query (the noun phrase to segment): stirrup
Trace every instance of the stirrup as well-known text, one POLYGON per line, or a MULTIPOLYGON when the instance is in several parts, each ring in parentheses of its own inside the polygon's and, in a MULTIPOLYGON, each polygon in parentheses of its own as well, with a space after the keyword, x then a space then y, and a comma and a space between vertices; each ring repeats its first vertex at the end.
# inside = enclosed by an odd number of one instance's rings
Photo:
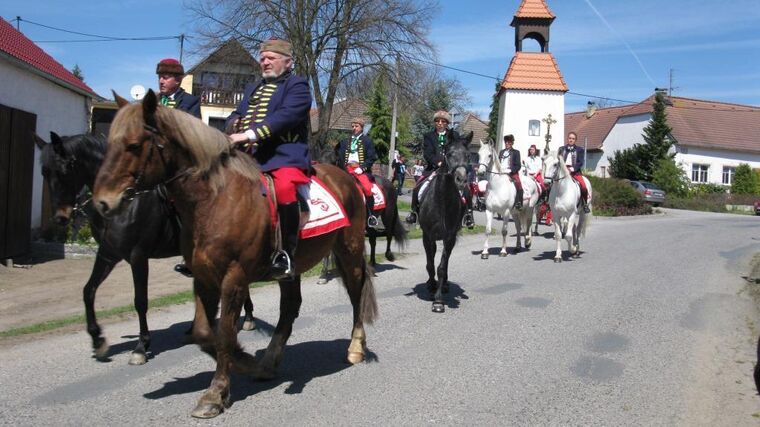
POLYGON ((415 224, 417 221, 417 214, 414 212, 410 212, 408 216, 406 217, 405 221, 409 224, 415 224))
POLYGON ((590 214, 589 213, 591 212, 590 209, 589 205, 586 203, 582 206, 584 213, 590 214))
POLYGON ((174 267, 174 271, 175 271, 187 277, 193 278, 192 272, 186 265, 185 263, 179 263, 181 264, 176 264, 174 267))
POLYGON ((367 219, 367 226, 372 228, 376 228, 378 225, 378 220, 376 216, 374 215, 369 215, 367 219))
POLYGON ((474 219, 472 213, 466 213, 464 217, 464 225, 469 229, 474 229, 475 224, 474 219))
POLYGON ((270 269, 272 277, 273 278, 278 280, 287 278, 291 278, 295 277, 295 273, 294 269, 292 265, 291 258, 285 250, 280 250, 274 255, 270 269))

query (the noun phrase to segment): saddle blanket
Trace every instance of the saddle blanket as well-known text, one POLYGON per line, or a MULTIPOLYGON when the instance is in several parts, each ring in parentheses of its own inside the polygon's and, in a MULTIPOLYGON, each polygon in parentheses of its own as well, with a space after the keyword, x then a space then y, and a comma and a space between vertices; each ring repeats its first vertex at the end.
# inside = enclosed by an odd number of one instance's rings
POLYGON ((338 201, 334 194, 326 187, 324 183, 315 176, 312 176, 309 186, 303 185, 298 187, 298 193, 306 200, 310 210, 309 218, 300 233, 301 238, 304 239, 318 236, 351 225, 343 207, 338 201))
POLYGON ((382 210, 386 208, 386 198, 382 189, 377 183, 373 183, 371 189, 373 195, 374 201, 374 205, 373 210, 378 211, 382 210))

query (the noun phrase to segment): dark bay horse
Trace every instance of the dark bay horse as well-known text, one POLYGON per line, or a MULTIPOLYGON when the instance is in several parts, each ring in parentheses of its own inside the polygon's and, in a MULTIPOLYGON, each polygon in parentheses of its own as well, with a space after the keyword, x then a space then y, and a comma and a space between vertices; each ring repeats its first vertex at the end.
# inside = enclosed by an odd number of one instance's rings
MULTIPOLYGON (((168 201, 155 190, 140 194, 120 214, 112 216, 106 222, 89 203, 79 196, 94 187, 95 178, 103 160, 107 146, 104 138, 88 134, 62 137, 51 131, 51 142, 47 143, 35 134, 35 141, 41 152, 40 159, 43 175, 48 184, 56 223, 63 225, 68 224, 75 210, 83 210, 87 215, 94 237, 99 244, 97 253, 90 277, 83 289, 83 295, 88 333, 91 335, 93 348, 96 358, 103 360, 107 358, 109 347, 97 322, 94 305, 97 289, 121 260, 126 260, 130 265, 133 277, 135 309, 138 315, 140 332, 137 345, 131 355, 129 363, 137 365, 146 363, 150 343, 150 334, 147 322, 149 258, 165 258, 179 255, 179 227, 168 201)), ((252 301, 246 299, 243 329, 251 330, 254 326, 252 301)))
POLYGON ((347 360, 352 363, 363 362, 366 346, 364 323, 371 323, 376 316, 377 306, 370 267, 365 260, 364 234, 366 214, 361 194, 348 174, 331 165, 315 165, 315 172, 342 204, 351 224, 332 232, 300 241, 295 254, 298 275, 293 279, 279 281, 281 295, 279 319, 271 340, 261 360, 256 360, 242 349, 237 340, 236 319, 246 296, 249 283, 268 279, 271 258, 275 250, 273 221, 261 171, 253 159, 232 149, 227 136, 183 112, 158 105, 155 93, 150 90, 141 103, 132 105, 117 96, 120 107, 110 130, 108 151, 96 181, 93 200, 98 210, 106 217, 114 215, 127 205, 131 194, 147 190, 163 183, 174 200, 183 224, 182 251, 194 274, 195 310, 192 336, 201 349, 216 360, 216 371, 212 381, 192 412, 194 417, 207 418, 218 416, 230 402, 230 371, 267 379, 274 376, 301 305, 300 274, 315 265, 331 250, 353 307, 353 324, 347 360))
POLYGON ((471 131, 469 134, 459 139, 449 134, 445 147, 445 160, 429 181, 426 188, 420 198, 419 213, 419 223, 422 230, 422 237, 427 259, 426 266, 429 277, 427 283, 428 289, 433 295, 434 300, 432 310, 441 313, 445 311, 442 294, 448 292, 448 261, 456 242, 457 235, 462 226, 462 222, 466 209, 462 199, 462 192, 468 184, 467 166, 469 153, 468 148, 473 136, 471 131), (434 260, 437 248, 435 243, 439 240, 443 241, 443 249, 437 272, 438 277, 437 282, 434 260))
MULTIPOLYGON (((380 210, 376 210, 375 213, 381 219, 384 228, 380 230, 372 227, 367 227, 366 232, 370 246, 370 264, 374 267, 376 264, 376 242, 378 237, 386 237, 386 247, 385 256, 388 261, 392 262, 396 259, 391 249, 391 245, 395 237, 398 249, 403 248, 407 242, 407 232, 403 225, 398 212, 398 192, 392 181, 377 175, 373 175, 373 179, 382 190, 386 198, 386 207, 380 210)), ((335 151, 329 148, 325 148, 318 156, 319 162, 335 165, 337 164, 337 159, 335 151)), ((322 277, 326 277, 328 269, 329 259, 325 259, 323 268, 322 277)))

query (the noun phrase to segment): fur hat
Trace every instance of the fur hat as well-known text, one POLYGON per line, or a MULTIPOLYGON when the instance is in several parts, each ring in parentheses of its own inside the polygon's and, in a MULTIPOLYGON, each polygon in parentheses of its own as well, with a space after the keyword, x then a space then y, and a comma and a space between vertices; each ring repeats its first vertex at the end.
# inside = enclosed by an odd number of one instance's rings
POLYGON ((259 50, 261 52, 267 51, 279 53, 288 57, 292 57, 293 55, 292 47, 291 43, 285 40, 277 39, 270 39, 261 43, 259 50))
POLYGON ((513 135, 511 134, 509 134, 504 136, 504 142, 511 142, 513 143, 515 139, 513 135))
POLYGON ((167 74, 184 75, 184 69, 182 65, 178 60, 171 58, 165 58, 160 61, 157 65, 156 74, 160 75, 163 74, 167 74))
POLYGON ((438 119, 443 119, 447 121, 449 123, 451 123, 451 118, 450 114, 446 111, 444 110, 440 110, 435 112, 433 119, 434 121, 438 119))
POLYGON ((365 126, 365 120, 361 117, 354 117, 353 119, 352 117, 351 124, 357 123, 363 127, 365 126))

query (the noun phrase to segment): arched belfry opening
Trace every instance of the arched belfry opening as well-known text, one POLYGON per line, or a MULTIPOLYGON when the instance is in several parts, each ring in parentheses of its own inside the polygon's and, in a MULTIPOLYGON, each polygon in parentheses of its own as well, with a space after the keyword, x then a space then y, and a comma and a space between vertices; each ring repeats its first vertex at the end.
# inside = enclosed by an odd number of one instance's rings
POLYGON ((540 46, 541 52, 545 53, 549 52, 550 26, 555 17, 542 0, 523 0, 510 25, 515 28, 515 48, 517 52, 523 51, 523 40, 527 38, 535 40, 540 46))

